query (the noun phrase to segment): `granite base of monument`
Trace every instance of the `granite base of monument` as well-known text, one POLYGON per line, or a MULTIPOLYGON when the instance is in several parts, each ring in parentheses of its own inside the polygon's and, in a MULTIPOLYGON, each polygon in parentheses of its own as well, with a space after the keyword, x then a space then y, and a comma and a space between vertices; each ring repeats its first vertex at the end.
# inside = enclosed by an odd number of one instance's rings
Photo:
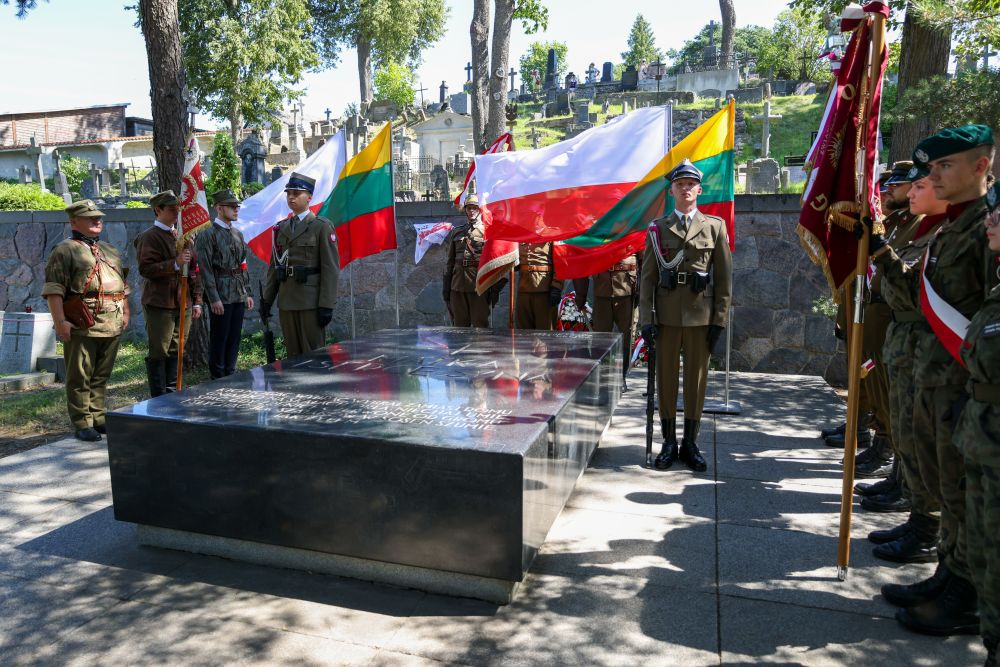
POLYGON ((146 543, 283 566, 321 571, 505 603, 523 578, 592 455, 616 405, 621 386, 622 342, 618 334, 432 329, 388 330, 131 406, 108 415, 108 447, 116 519, 140 524, 140 539, 146 543))

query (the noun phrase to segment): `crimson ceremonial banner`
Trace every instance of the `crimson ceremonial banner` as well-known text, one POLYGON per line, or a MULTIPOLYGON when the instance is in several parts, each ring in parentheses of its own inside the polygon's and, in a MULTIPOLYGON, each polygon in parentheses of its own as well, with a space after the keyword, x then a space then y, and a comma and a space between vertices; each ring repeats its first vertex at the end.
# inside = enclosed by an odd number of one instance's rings
POLYGON ((182 247, 197 231, 211 223, 211 216, 209 212, 206 194, 200 166, 200 156, 198 144, 196 139, 191 133, 188 138, 185 153, 185 158, 179 200, 179 228, 178 247, 182 247))
POLYGON ((856 270, 857 241, 853 227, 861 215, 871 215, 877 223, 881 218, 876 169, 879 119, 882 83, 888 52, 884 39, 878 41, 883 47, 876 81, 870 86, 868 64, 875 29, 884 32, 884 23, 869 20, 871 15, 878 14, 888 18, 889 6, 882 2, 873 2, 861 7, 851 4, 844 12, 840 29, 853 33, 826 106, 817 138, 807 157, 806 165, 809 175, 803 195, 798 231, 801 243, 813 262, 822 268, 835 295, 856 270), (867 193, 869 201, 862 203, 863 193, 867 193))

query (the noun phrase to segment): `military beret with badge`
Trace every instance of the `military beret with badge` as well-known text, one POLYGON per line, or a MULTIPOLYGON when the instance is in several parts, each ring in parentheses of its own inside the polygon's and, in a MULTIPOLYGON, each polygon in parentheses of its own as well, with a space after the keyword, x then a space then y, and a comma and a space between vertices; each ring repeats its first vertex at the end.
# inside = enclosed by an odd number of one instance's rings
POLYGON ((915 162, 926 164, 945 157, 982 146, 994 144, 994 136, 992 130, 987 125, 973 124, 951 128, 945 128, 933 135, 919 142, 913 154, 915 162))

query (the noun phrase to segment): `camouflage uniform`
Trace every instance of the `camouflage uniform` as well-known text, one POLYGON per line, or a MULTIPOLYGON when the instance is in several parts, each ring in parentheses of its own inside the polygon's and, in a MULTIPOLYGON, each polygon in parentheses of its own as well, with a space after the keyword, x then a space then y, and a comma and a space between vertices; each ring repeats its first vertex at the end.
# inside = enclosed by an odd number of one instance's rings
POLYGON ((936 534, 940 513, 940 494, 937 478, 936 456, 930 451, 931 456, 918 456, 917 449, 931 444, 916 441, 913 434, 914 382, 914 353, 919 339, 933 335, 920 309, 919 296, 919 262, 941 222, 928 229, 918 240, 915 234, 925 219, 921 216, 906 224, 898 226, 888 242, 893 252, 875 258, 877 273, 882 273, 881 289, 883 297, 891 310, 891 322, 888 327, 882 357, 888 373, 890 420, 895 451, 899 457, 910 498, 912 512, 927 519, 925 525, 936 534), (930 469, 922 469, 921 463, 930 464, 930 469))
POLYGON ((222 315, 210 314, 210 339, 209 368, 212 379, 232 374, 235 370, 247 298, 250 294, 246 260, 247 250, 242 233, 233 226, 217 218, 210 227, 199 233, 196 242, 204 299, 207 303, 222 302, 224 310, 222 315))
POLYGON ((486 295, 477 295, 476 290, 476 278, 484 241, 484 228, 479 218, 476 224, 465 225, 453 231, 447 242, 447 264, 443 279, 443 297, 452 314, 454 325, 458 327, 489 327, 490 307, 486 295))
MULTIPOLYGON (((938 549, 944 563, 953 574, 969 581, 965 527, 964 460, 952 440, 958 415, 952 415, 952 407, 963 397, 969 374, 946 350, 934 334, 920 336, 915 353, 914 378, 916 389, 914 416, 914 437, 918 442, 935 443, 941 498, 941 531, 938 549)), ((965 316, 970 317, 982 307, 986 295, 996 282, 994 257, 982 239, 982 228, 987 206, 981 198, 965 205, 957 217, 949 206, 949 220, 943 224, 928 248, 927 278, 940 297, 965 316)))
POLYGON ((93 243, 75 231, 73 238, 64 240, 53 249, 46 265, 42 296, 59 296, 65 299, 71 295, 82 294, 84 302, 94 316, 95 324, 87 329, 72 328, 70 341, 64 343, 67 403, 70 420, 76 429, 103 428, 105 421, 106 385, 112 371, 124 325, 125 300, 130 290, 125 281, 127 273, 123 268, 120 254, 114 246, 104 242, 93 243))
POLYGON ((1000 637, 1000 425, 1000 313, 1000 287, 995 287, 977 314, 972 318, 963 347, 962 356, 970 377, 968 388, 970 399, 963 411, 955 432, 955 443, 965 456, 968 550, 970 571, 979 596, 981 635, 995 639, 1000 637))

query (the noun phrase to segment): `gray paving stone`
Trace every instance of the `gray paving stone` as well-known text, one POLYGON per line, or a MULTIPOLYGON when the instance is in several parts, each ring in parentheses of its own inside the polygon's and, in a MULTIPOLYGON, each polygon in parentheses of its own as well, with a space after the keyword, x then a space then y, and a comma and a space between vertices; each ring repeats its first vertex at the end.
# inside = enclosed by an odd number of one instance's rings
POLYGON ((18 524, 32 518, 68 504, 66 501, 29 494, 13 492, 0 491, 0 534, 10 530, 18 524))
POLYGON ((908 632, 892 619, 730 597, 723 595, 721 601, 722 663, 728 665, 774 664, 840 667, 844 665, 878 665, 882 667, 938 666, 943 667, 981 665, 985 659, 985 651, 977 638, 965 637, 938 638, 918 635, 908 632))
POLYGON ((797 483, 839 489, 842 485, 843 468, 839 462, 843 451, 799 448, 786 448, 784 439, 774 439, 775 441, 752 445, 733 445, 725 442, 718 445, 718 459, 717 468, 719 476, 766 481, 793 481, 797 483))
POLYGON ((44 445, 0 460, 0 490, 20 492, 38 496, 89 503, 111 503, 110 478, 106 448, 97 448, 44 445))

